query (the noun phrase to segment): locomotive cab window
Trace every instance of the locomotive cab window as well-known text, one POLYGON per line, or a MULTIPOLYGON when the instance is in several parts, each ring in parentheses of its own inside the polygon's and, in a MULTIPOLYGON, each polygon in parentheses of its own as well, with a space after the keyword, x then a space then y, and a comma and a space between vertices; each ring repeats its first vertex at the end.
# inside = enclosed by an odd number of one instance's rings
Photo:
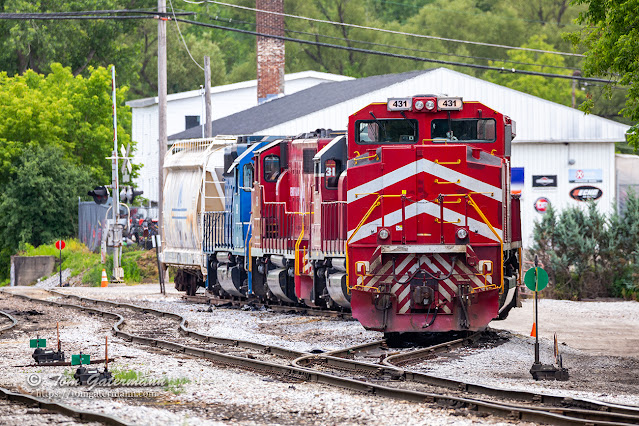
POLYGON ((434 119, 431 123, 431 139, 450 139, 462 141, 485 142, 494 142, 496 139, 496 123, 494 119, 456 119, 450 120, 450 129, 448 119, 434 119))
POLYGON ((338 189, 339 177, 342 171, 341 166, 341 161, 337 159, 329 159, 325 161, 325 187, 328 189, 338 189))
POLYGON ((379 119, 375 120, 369 120, 357 121, 355 125, 355 130, 356 142, 363 144, 384 144, 388 143, 405 144, 410 144, 415 143, 418 139, 418 124, 417 120, 411 119, 379 119))
POLYGON ((268 182, 275 182, 280 174, 280 158, 275 155, 269 155, 264 158, 263 164, 264 174, 264 179, 268 182))
POLYGON ((253 182, 254 170, 253 164, 249 163, 246 163, 243 169, 243 189, 246 191, 250 191, 253 186, 253 182))

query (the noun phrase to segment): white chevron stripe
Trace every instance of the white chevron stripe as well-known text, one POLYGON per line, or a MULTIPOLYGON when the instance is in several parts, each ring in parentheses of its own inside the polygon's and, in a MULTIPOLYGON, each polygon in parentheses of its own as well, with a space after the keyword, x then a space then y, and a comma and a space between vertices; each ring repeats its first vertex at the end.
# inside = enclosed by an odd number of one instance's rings
MULTIPOLYGON (((477 287, 484 286, 480 279, 461 262, 462 261, 457 260, 455 266, 461 270, 464 274, 468 275, 469 279, 475 283, 477 287)), ((445 267, 451 266, 438 254, 433 257, 441 264, 445 267)))
POLYGON ((385 187, 390 186, 421 172, 425 172, 443 180, 451 182, 460 181, 457 185, 465 188, 472 192, 488 192, 493 194, 484 194, 488 197, 498 201, 502 201, 502 189, 483 182, 446 167, 425 159, 421 159, 404 166, 352 189, 347 192, 347 203, 350 203, 363 196, 358 194, 367 194, 376 193, 385 187))
POLYGON ((369 286, 374 286, 384 273, 385 274, 392 266, 392 261, 388 261, 379 272, 375 272, 375 276, 370 279, 367 284, 369 286))
MULTIPOLYGON (((435 272, 440 272, 444 274, 446 274, 450 271, 450 267, 448 264, 448 269, 446 270, 442 270, 438 265, 434 264, 431 260, 427 258, 426 262, 431 269, 435 272)), ((443 280, 450 289, 456 294, 458 289, 457 285, 450 280, 450 278, 443 280)), ((448 298, 449 301, 452 301, 452 298, 448 298)), ((454 275, 454 270, 453 273, 454 275)))
MULTIPOLYGON (((421 200, 405 207, 405 218, 409 219, 419 214, 426 214, 439 219, 440 213, 440 205, 425 200, 421 200)), ((468 223, 471 231, 496 242, 499 240, 485 223, 472 218, 468 218, 468 223)), ((354 237, 349 242, 354 243, 375 233, 378 227, 382 226, 382 219, 378 218, 362 226, 354 237)), ((402 210, 399 209, 384 216, 384 225, 390 227, 402 222, 402 210)), ((460 224, 464 224, 465 216, 448 208, 444 208, 444 221, 451 222, 456 222, 458 219, 460 224)), ((494 228, 499 237, 503 239, 503 231, 498 228, 494 228)), ((349 239, 354 230, 348 232, 349 239)))
POLYGON ((415 256, 414 254, 408 254, 404 259, 396 269, 395 267, 394 273, 384 279, 383 283, 389 283, 393 280, 394 276, 398 276, 408 264, 415 256))
POLYGON ((443 304, 442 309, 445 314, 451 314, 452 312, 450 308, 448 306, 444 305, 443 304))
MULTIPOLYGON (((403 292, 398 296, 398 303, 399 303, 409 296, 410 290, 410 285, 407 285, 403 292)), ((398 313, 403 314, 407 312, 410 307, 410 303, 405 303, 400 309, 398 313)))

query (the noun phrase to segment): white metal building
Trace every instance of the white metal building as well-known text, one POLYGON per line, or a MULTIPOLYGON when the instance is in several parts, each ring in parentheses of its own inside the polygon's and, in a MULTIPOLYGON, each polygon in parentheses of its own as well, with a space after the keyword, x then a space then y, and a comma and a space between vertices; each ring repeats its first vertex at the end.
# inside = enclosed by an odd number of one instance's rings
MULTIPOLYGON (((158 157, 159 153, 158 136, 158 97, 152 97, 126 102, 132 109, 132 140, 137 141, 137 149, 132 163, 143 165, 136 183, 144 192, 143 196, 153 201, 158 201, 158 157)), ((202 89, 168 95, 167 102, 167 134, 171 135, 201 124, 205 115, 204 106, 204 93, 202 89)), ((227 85, 212 87, 211 91, 213 120, 222 118, 257 105, 257 80, 251 80, 227 85)), ((291 94, 325 82, 336 82, 354 79, 350 77, 313 71, 307 71, 285 75, 285 94, 291 94)), ((200 129, 199 137, 203 136, 200 129)))
MULTIPOLYGON (((518 186, 522 192, 521 204, 524 245, 529 245, 535 220, 541 217, 548 202, 561 209, 569 205, 585 205, 580 199, 596 197, 599 208, 605 212, 611 211, 615 193, 615 142, 624 141, 628 126, 593 115, 586 115, 578 110, 444 68, 370 77, 355 80, 322 84, 213 122, 213 134, 276 134, 293 135, 319 128, 346 129, 349 115, 373 102, 385 102, 387 98, 413 96, 417 94, 437 94, 462 97, 466 100, 478 101, 516 120, 517 136, 513 142, 512 159, 514 188, 518 186)), ((195 128, 170 136, 173 140, 199 137, 200 128, 195 128)))

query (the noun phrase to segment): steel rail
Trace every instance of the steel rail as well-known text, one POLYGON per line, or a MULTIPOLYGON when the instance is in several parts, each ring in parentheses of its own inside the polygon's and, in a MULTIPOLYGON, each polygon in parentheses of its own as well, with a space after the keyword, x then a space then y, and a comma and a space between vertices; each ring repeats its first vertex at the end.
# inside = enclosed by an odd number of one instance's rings
POLYGON ((382 362, 385 365, 392 367, 400 367, 409 363, 413 363, 440 352, 449 351, 454 348, 461 347, 468 344, 476 342, 483 332, 477 332, 466 337, 435 345, 425 348, 387 356, 382 362))
POLYGON ((243 304, 249 303, 259 307, 263 307, 280 312, 288 312, 292 311, 307 314, 313 316, 317 316, 337 318, 352 319, 352 316, 350 312, 344 312, 334 311, 312 308, 301 306, 290 306, 259 302, 252 300, 239 300, 232 298, 224 298, 206 295, 197 295, 193 296, 183 295, 182 300, 193 303, 198 303, 212 305, 221 305, 230 304, 233 306, 240 306, 243 304))
MULTIPOLYGON (((172 318, 179 322, 178 331, 185 336, 193 338, 205 342, 228 346, 237 347, 262 351, 263 353, 290 358, 296 358, 308 352, 293 350, 271 345, 267 345, 249 341, 238 339, 225 338, 204 334, 188 328, 188 321, 182 315, 160 310, 126 303, 122 303, 104 300, 88 298, 75 295, 71 295, 54 290, 45 290, 61 297, 76 299, 81 302, 111 307, 129 309, 138 312, 150 314, 155 316, 172 318)), ((120 330, 114 330, 120 332, 120 330)))
POLYGON ((36 407, 58 413, 70 417, 79 419, 85 422, 98 422, 104 424, 116 426, 130 426, 134 424, 126 422, 114 416, 78 409, 76 409, 68 405, 59 403, 52 402, 26 394, 14 392, 4 388, 0 388, 0 397, 9 401, 36 407))
MULTIPOLYGON (((595 413, 591 410, 581 410, 581 416, 614 416, 615 421, 610 421, 576 417, 558 413, 559 411, 568 413, 570 409, 554 407, 535 407, 514 405, 455 396, 400 389, 334 375, 303 367, 285 365, 231 355, 152 338, 133 335, 120 330, 119 326, 124 322, 124 318, 118 314, 93 308, 30 297, 25 295, 14 294, 12 295, 36 302, 92 312, 118 318, 118 322, 113 327, 114 333, 125 340, 186 354, 207 359, 219 364, 242 368, 258 372, 325 384, 385 397, 410 401, 434 403, 467 407, 471 410, 500 416, 516 420, 549 423, 559 425, 621 425, 634 424, 619 420, 634 420, 635 424, 639 423, 639 416, 629 414, 619 417, 617 413, 605 412, 595 413)), ((328 356, 323 356, 328 360, 340 362, 356 363, 369 369, 380 369, 384 372, 404 371, 398 368, 328 356)), ((407 377, 414 372, 405 372, 407 377)), ((136 307, 145 310, 149 308, 136 307)))
MULTIPOLYGON (((86 422, 97 422, 109 425, 118 426, 128 426, 132 423, 128 423, 114 416, 78 409, 63 404, 52 402, 27 394, 16 392, 0 387, 0 397, 8 401, 37 407, 41 409, 45 409, 63 415, 79 419, 86 422)), ((17 326, 18 322, 15 318, 6 312, 0 310, 0 314, 11 321, 10 325, 0 328, 0 333, 6 332, 17 326)))
POLYGON ((0 315, 4 316, 5 317, 12 323, 8 325, 1 328, 0 329, 0 333, 6 332, 7 331, 17 326, 17 320, 12 316, 6 312, 2 311, 0 311, 0 315))
MULTIPOLYGON (((404 369, 392 364, 392 360, 412 360, 411 353, 394 355, 388 357, 382 361, 384 365, 334 356, 338 351, 321 354, 314 354, 304 355, 292 361, 292 365, 301 368, 308 368, 309 363, 320 362, 327 366, 342 370, 355 370, 365 372, 372 375, 390 377, 396 380, 421 383, 432 386, 446 388, 463 392, 478 394, 531 403, 545 404, 550 407, 534 407, 540 410, 570 413, 576 416, 583 416, 589 413, 604 419, 609 418, 625 420, 633 420, 633 424, 639 424, 639 407, 616 404, 593 400, 515 390, 509 390, 444 378, 404 369)), ((476 339, 480 333, 476 333, 468 337, 414 351, 422 356, 461 346, 470 338, 476 339)))

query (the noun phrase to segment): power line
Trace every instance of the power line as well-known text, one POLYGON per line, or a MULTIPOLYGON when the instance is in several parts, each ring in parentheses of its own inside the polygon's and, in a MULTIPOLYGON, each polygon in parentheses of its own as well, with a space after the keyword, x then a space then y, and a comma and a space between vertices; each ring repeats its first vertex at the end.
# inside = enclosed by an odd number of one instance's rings
MULTIPOLYGON (((424 53, 431 53, 440 55, 482 60, 500 62, 505 62, 514 64, 534 66, 542 68, 553 68, 571 70, 571 71, 580 70, 579 68, 568 67, 555 65, 543 65, 539 64, 516 61, 508 59, 501 59, 459 54, 437 51, 418 49, 380 43, 365 41, 354 39, 350 39, 326 35, 295 30, 285 29, 286 32, 290 33, 294 33, 337 40, 344 41, 348 41, 362 44, 403 50, 424 53)), ((223 18, 207 16, 210 19, 222 22, 227 22, 231 24, 236 23, 250 25, 255 27, 257 23, 228 18, 223 18)), ((265 26, 268 28, 276 28, 271 26, 265 26)))
POLYGON ((355 52, 396 58, 454 66, 466 67, 485 70, 504 72, 515 74, 532 75, 553 78, 557 78, 590 82, 615 83, 609 79, 594 78, 529 71, 523 70, 509 69, 476 64, 440 60, 413 56, 365 49, 325 43, 268 34, 228 27, 177 18, 179 21, 195 25, 235 32, 299 43, 355 52))
POLYGON ((204 69, 193 57, 191 53, 181 32, 178 21, 177 20, 175 12, 172 5, 172 0, 169 0, 169 2, 172 14, 179 34, 185 48, 189 56, 194 63, 203 71, 204 71, 204 69))
POLYGON ((520 50, 569 56, 584 57, 584 55, 575 53, 563 52, 504 45, 489 43, 464 40, 455 39, 411 33, 365 26, 334 21, 324 20, 301 16, 264 10, 226 3, 213 0, 194 1, 186 0, 182 0, 187 3, 194 4, 212 3, 219 5, 257 12, 271 14, 316 22, 355 28, 408 36, 422 38, 459 43, 470 44, 490 47, 503 48, 513 50, 520 50))
MULTIPOLYGON (((0 13, 0 20, 72 20, 91 19, 95 20, 102 19, 155 19, 159 17, 166 18, 170 18, 172 15, 165 13, 159 13, 156 11, 134 10, 95 10, 91 11, 54 12, 42 13, 0 13), (141 15, 128 15, 133 13, 141 15)), ((196 15, 196 12, 178 12, 172 16, 187 16, 196 15)))

